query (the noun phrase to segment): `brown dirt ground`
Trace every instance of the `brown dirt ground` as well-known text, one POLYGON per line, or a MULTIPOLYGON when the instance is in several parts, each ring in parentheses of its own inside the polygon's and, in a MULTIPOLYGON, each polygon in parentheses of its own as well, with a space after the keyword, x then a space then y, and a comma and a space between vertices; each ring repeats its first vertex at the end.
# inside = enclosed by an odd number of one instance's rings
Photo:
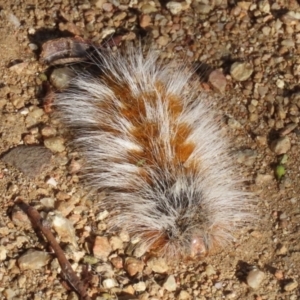
MULTIPOLYGON (((38 62, 38 55, 31 50, 29 43, 34 43, 39 47, 44 40, 63 35, 58 31, 65 25, 71 32, 97 41, 102 39, 87 28, 89 11, 96 12, 97 16, 108 16, 99 20, 99 33, 107 27, 126 30, 141 29, 138 24, 144 14, 151 18, 147 31, 154 32, 154 43, 168 57, 172 57, 171 50, 180 45, 187 52, 188 60, 205 62, 213 68, 222 68, 227 77, 227 90, 214 105, 223 115, 235 150, 252 149, 254 157, 249 166, 242 165, 241 177, 248 178, 249 189, 257 195, 258 201, 255 213, 258 217, 254 225, 237 233, 237 242, 216 255, 188 264, 181 263, 162 274, 157 274, 146 268, 140 276, 131 277, 122 269, 113 268, 113 276, 119 282, 118 288, 106 290, 100 285, 106 275, 94 273, 92 289, 93 299, 111 299, 121 291, 130 291, 140 299, 300 299, 300 197, 299 173, 300 133, 298 126, 288 135, 292 145, 285 164, 286 174, 280 182, 275 178, 274 169, 280 158, 270 150, 269 144, 276 138, 280 129, 291 123, 298 124, 300 104, 297 97, 300 75, 300 27, 297 20, 293 22, 285 21, 284 14, 290 11, 300 12, 297 1, 250 1, 255 7, 250 7, 249 2, 203 1, 204 5, 210 5, 213 9, 205 15, 198 12, 201 1, 192 1, 192 5, 177 16, 172 16, 164 5, 168 1, 138 2, 128 9, 128 1, 112 1, 114 10, 103 12, 93 4, 102 1, 68 1, 20 0, 16 1, 0 1, 0 154, 19 144, 42 144, 44 138, 41 134, 42 127, 49 125, 57 129, 57 137, 64 131, 50 115, 44 114, 29 126, 28 115, 37 107, 42 107, 42 83, 40 74, 47 69, 38 62), (254 66, 254 73, 246 82, 237 82, 229 76, 228 67, 234 61, 248 61, 254 66), (255 266, 264 272, 266 278, 255 291, 246 284, 245 278, 251 266, 255 266), (177 290, 169 293, 161 286, 168 274, 173 274, 177 282, 177 290), (134 292, 133 284, 141 281, 146 282, 146 291, 134 292), (262 183, 257 180, 257 174, 270 174, 270 179, 262 183), (291 282, 298 282, 298 286, 289 291, 286 285, 291 282), (181 34, 174 35, 178 27, 183 29, 181 34), (215 272, 209 274, 207 266, 211 266, 215 272), (125 12, 125 17, 118 19, 120 12, 125 12), (284 40, 295 44, 285 46, 284 40), (284 88, 280 84, 280 79, 285 83, 284 88), (167 46, 162 46, 165 37, 167 46), (170 26, 171 31, 163 31, 170 26), (271 10, 266 7, 269 2, 271 10), (227 120, 233 120, 234 125, 227 120)), ((71 210, 66 216, 76 223, 77 236, 82 242, 85 225, 93 226, 96 208, 77 176, 70 173, 69 164, 75 154, 67 146, 66 151, 54 155, 52 169, 31 180, 13 168, 0 161, 0 199, 2 208, 0 216, 0 245, 6 248, 6 256, 0 258, 0 299, 79 299, 61 285, 58 268, 53 262, 37 270, 20 270, 17 259, 28 249, 48 251, 46 243, 40 241, 30 227, 23 226, 12 219, 12 209, 17 196, 37 207, 40 199, 46 197, 57 198, 62 212, 69 205, 80 212, 81 219, 71 210), (54 178, 58 183, 57 187, 47 184, 49 178, 54 178), (80 200, 71 202, 70 195, 76 195, 80 200)), ((103 228, 98 224, 99 232, 103 228)))

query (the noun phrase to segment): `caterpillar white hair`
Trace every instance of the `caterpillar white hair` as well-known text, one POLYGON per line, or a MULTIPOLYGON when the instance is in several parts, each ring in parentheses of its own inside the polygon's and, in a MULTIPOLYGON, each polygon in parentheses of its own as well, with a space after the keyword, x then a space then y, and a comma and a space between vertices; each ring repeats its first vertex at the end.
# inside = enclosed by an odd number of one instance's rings
POLYGON ((101 70, 101 74, 96 76, 86 72, 79 72, 71 81, 69 87, 56 95, 55 105, 63 122, 73 133, 73 145, 84 157, 84 174, 91 188, 106 192, 106 198, 98 204, 111 212, 107 222, 109 230, 125 230, 134 238, 138 239, 148 252, 169 257, 192 257, 205 254, 227 244, 233 240, 233 233, 251 216, 247 210, 250 195, 243 191, 226 142, 209 104, 209 97, 195 88, 199 84, 192 70, 188 70, 185 64, 176 64, 175 68, 161 63, 153 50, 144 55, 140 47, 127 47, 125 54, 99 50, 99 60, 94 60, 95 65, 101 70))

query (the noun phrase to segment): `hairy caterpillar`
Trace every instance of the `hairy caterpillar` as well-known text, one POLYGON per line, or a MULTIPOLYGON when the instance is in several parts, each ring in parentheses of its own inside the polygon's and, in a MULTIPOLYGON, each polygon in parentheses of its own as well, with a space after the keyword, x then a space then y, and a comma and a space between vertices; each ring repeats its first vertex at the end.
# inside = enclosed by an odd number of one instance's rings
POLYGON ((223 247, 233 240, 233 232, 251 217, 248 208, 250 195, 242 190, 241 182, 232 165, 232 157, 229 153, 227 142, 220 129, 209 104, 210 98, 196 88, 199 84, 194 77, 194 72, 181 63, 176 64, 175 68, 161 63, 153 50, 143 55, 141 48, 128 47, 124 54, 98 50, 98 57, 93 63, 101 71, 99 76, 88 72, 79 72, 71 81, 69 87, 56 95, 55 104, 63 122, 73 133, 73 146, 82 153, 85 161, 84 174, 90 187, 100 191, 106 190, 107 195, 100 205, 111 212, 108 222, 108 228, 112 230, 125 230, 149 251, 169 257, 202 255, 219 247, 223 247))

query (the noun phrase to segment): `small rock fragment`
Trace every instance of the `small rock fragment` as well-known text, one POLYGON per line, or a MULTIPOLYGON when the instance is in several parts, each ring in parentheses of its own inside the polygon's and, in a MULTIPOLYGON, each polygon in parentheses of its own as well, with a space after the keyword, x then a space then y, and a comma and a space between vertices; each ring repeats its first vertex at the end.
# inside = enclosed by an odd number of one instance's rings
POLYGON ((13 223, 19 227, 27 228, 27 227, 31 226, 31 222, 28 216, 18 205, 14 205, 14 206, 12 210, 12 214, 11 216, 13 223))
POLYGON ((63 242, 66 242, 72 244, 76 249, 77 247, 77 241, 74 227, 73 225, 68 219, 61 215, 61 213, 57 211, 55 211, 48 215, 48 219, 50 219, 52 223, 52 225, 55 231, 63 242))
POLYGON ((221 281, 217 282, 214 284, 214 287, 217 289, 222 289, 223 285, 223 282, 219 282, 221 281))
POLYGON ((241 150, 237 152, 237 162, 244 165, 248 166, 252 166, 254 164, 257 157, 257 153, 255 150, 249 149, 244 149, 246 150, 241 150))
POLYGON ((183 7, 181 3, 180 2, 170 1, 166 4, 167 9, 172 13, 170 14, 176 15, 180 13, 182 11, 183 7))
POLYGON ((9 300, 13 300, 16 299, 16 295, 19 295, 19 288, 18 290, 16 289, 7 288, 3 290, 2 294, 5 298, 5 299, 9 300))
POLYGON ((97 236, 94 243, 93 249, 93 253, 95 257, 104 261, 107 261, 107 259, 112 250, 107 237, 97 236))
POLYGON ((20 21, 13 13, 9 13, 7 17, 8 21, 16 27, 14 28, 19 28, 21 26, 21 22, 20 21))
POLYGON ((282 79, 278 79, 276 82, 276 86, 281 89, 283 89, 285 85, 285 83, 282 79))
MULTIPOLYGON (((135 293, 135 291, 132 285, 130 284, 126 286, 125 287, 124 286, 122 290, 124 293, 128 293, 125 295, 129 294, 127 295, 134 295, 135 293)), ((134 298, 132 299, 136 300, 138 299, 134 298)))
POLYGON ((7 251, 6 246, 5 248, 2 244, 0 247, 0 261, 4 261, 6 259, 7 255, 7 251))
POLYGON ((228 119, 227 123, 230 128, 235 129, 241 129, 242 127, 241 123, 238 121, 232 118, 228 119))
POLYGON ((210 276, 216 274, 216 272, 212 266, 211 265, 207 265, 205 269, 205 274, 206 272, 207 276, 210 276))
POLYGON ((124 267, 126 271, 127 271, 130 276, 133 276, 137 274, 138 273, 142 272, 144 268, 144 263, 142 261, 132 257, 127 257, 125 261, 125 265, 124 267))
POLYGON ((83 257, 83 262, 87 264, 92 265, 96 264, 100 261, 95 257, 90 255, 87 255, 83 257))
POLYGON ((75 250, 74 252, 74 249, 69 249, 72 251, 71 256, 73 261, 77 263, 83 259, 86 254, 84 251, 77 251, 75 250))
POLYGON ((233 291, 229 292, 226 294, 226 299, 235 299, 237 297, 237 293, 233 291))
POLYGON ((102 263, 95 266, 94 271, 98 273, 103 275, 106 278, 113 278, 115 274, 113 270, 112 265, 110 263, 106 263, 102 262, 102 263))
POLYGON ((142 28, 144 28, 148 27, 151 23, 151 17, 148 15, 143 14, 140 19, 140 27, 142 28))
POLYGON ((146 290, 146 286, 145 282, 141 281, 133 285, 134 290, 137 292, 142 292, 146 290))
POLYGON ((26 134, 23 138, 23 140, 26 146, 27 145, 33 145, 37 143, 37 141, 34 135, 30 134, 26 134))
POLYGON ((290 39, 285 39, 281 41, 281 45, 284 46, 289 47, 287 48, 291 48, 295 47, 295 43, 294 40, 290 39))
POLYGON ((103 221, 105 219, 109 216, 109 212, 106 210, 105 210, 101 212, 96 216, 96 220, 99 221, 103 221))
POLYGON ((118 286, 118 284, 116 280, 112 278, 110 278, 103 280, 103 284, 102 282, 104 288, 106 289, 110 289, 114 287, 118 286))
POLYGON ((130 240, 130 235, 127 233, 129 232, 121 231, 119 235, 119 236, 123 242, 129 242, 130 240))
POLYGON ((271 151, 272 151, 278 155, 287 153, 290 149, 291 147, 291 143, 289 137, 285 136, 273 141, 270 146, 271 151))
POLYGON ((110 238, 109 241, 109 242, 111 246, 113 251, 114 251, 118 249, 123 249, 123 244, 122 240, 118 237, 116 236, 114 236, 110 238))
POLYGON ((0 110, 4 108, 4 106, 9 102, 5 99, 0 99, 0 110))
POLYGON ((83 161, 79 160, 72 159, 68 169, 70 173, 71 174, 75 174, 79 172, 82 167, 82 162, 83 161))
POLYGON ((116 29, 115 31, 115 28, 114 28, 106 27, 108 28, 104 28, 101 32, 101 38, 104 39, 106 37, 111 35, 115 33, 116 29))
POLYGON ((113 5, 111 3, 107 2, 105 3, 103 3, 102 8, 103 10, 107 12, 111 12, 113 9, 113 5))
POLYGON ((49 253, 41 251, 32 250, 30 249, 18 259, 18 264, 21 270, 34 270, 39 269, 47 265, 48 263, 52 257, 49 253))
POLYGON ((259 10, 263 13, 267 13, 266 14, 270 13, 270 5, 268 0, 263 0, 258 2, 258 6, 259 10))
POLYGON ((249 10, 250 7, 252 3, 251 1, 239 1, 238 3, 237 1, 237 6, 243 9, 244 10, 249 10))
POLYGON ((123 261, 121 257, 119 256, 111 258, 111 260, 110 260, 113 266, 117 269, 122 269, 123 267, 123 261))
POLYGON ((188 300, 192 299, 190 294, 186 291, 182 290, 182 292, 181 290, 178 296, 178 300, 188 300))
POLYGON ((23 62, 16 64, 12 65, 9 69, 19 75, 21 75, 24 71, 25 67, 26 69, 28 65, 28 62, 23 62))
POLYGON ((246 279, 247 283, 250 287, 254 289, 258 289, 260 286, 265 277, 265 273, 257 269, 253 269, 255 270, 250 271, 246 279))
POLYGON ((28 128, 38 124, 40 121, 42 117, 45 113, 44 110, 38 107, 33 107, 32 110, 29 110, 28 115, 26 117, 25 121, 26 125, 28 128))
POLYGON ((276 279, 281 280, 284 278, 284 274, 282 270, 277 269, 277 271, 276 269, 274 276, 275 274, 276 279))
POLYGON ((226 84, 227 84, 226 78, 223 73, 223 72, 219 70, 215 70, 211 72, 208 79, 209 82, 213 87, 214 88, 221 93, 224 93, 226 88, 226 84))
POLYGON ((30 177, 35 177, 39 175, 47 165, 49 165, 52 154, 49 150, 42 146, 27 146, 21 145, 12 149, 7 153, 3 155, 2 160, 6 163, 13 166, 22 172, 26 175, 30 177))
POLYGON ((251 113, 249 117, 249 121, 252 122, 257 122, 258 121, 258 117, 259 117, 257 113, 251 113))
POLYGON ((255 181, 256 184, 258 185, 262 185, 267 184, 271 182, 273 180, 274 176, 267 174, 257 174, 255 181))
POLYGON ((289 25, 295 25, 299 22, 300 18, 300 12, 290 11, 289 11, 281 17, 282 22, 289 25))
POLYGON ((167 291, 171 292, 176 291, 177 287, 176 279, 175 279, 174 275, 170 275, 166 280, 163 285, 163 286, 167 291))
MULTIPOLYGON (((213 9, 214 7, 211 5, 199 3, 198 1, 194 1, 196 2, 192 4, 192 6, 195 12, 201 14, 206 15, 210 13, 213 9)), ((208 0, 207 2, 209 2, 208 0)))
POLYGON ((287 125, 284 128, 279 131, 280 136, 284 136, 287 135, 293 131, 298 125, 297 123, 291 123, 287 125))
MULTIPOLYGON (((149 1, 144 1, 145 5, 144 3, 141 7, 141 12, 145 14, 150 14, 158 11, 157 7, 155 6, 155 2, 149 1)), ((131 1, 132 5, 134 1, 135 1, 137 0, 135 0, 131 1)))
POLYGON ((143 256, 147 251, 148 249, 146 245, 146 243, 141 243, 137 245, 134 250, 134 256, 139 258, 143 256))
POLYGON ((41 132, 42 136, 47 138, 50 137, 55 136, 57 134, 57 130, 54 128, 50 126, 44 126, 46 127, 42 128, 41 132))
POLYGON ((54 87, 60 90, 61 90, 67 87, 71 79, 74 75, 74 73, 71 69, 67 67, 62 67, 64 68, 60 68, 54 69, 50 76, 50 81, 54 87))
POLYGON ((286 117, 287 113, 282 104, 278 104, 280 105, 277 105, 276 110, 276 115, 277 115, 279 119, 283 120, 287 118, 286 117))
POLYGON ((160 258, 152 258, 148 260, 147 264, 148 268, 149 266, 153 272, 160 273, 160 274, 165 273, 168 271, 168 265, 165 260, 166 259, 160 258))
POLYGON ((169 42, 169 40, 168 36, 164 35, 161 35, 157 40, 158 45, 162 46, 166 46, 169 42))
POLYGON ((95 6, 100 9, 102 9, 103 4, 107 2, 107 0, 96 0, 95 2, 95 6))
POLYGON ((261 238, 262 237, 262 233, 259 231, 255 230, 253 231, 249 234, 253 237, 257 238, 261 238))
POLYGON ((51 137, 46 139, 45 138, 44 143, 45 147, 52 151, 53 153, 59 152, 59 153, 64 151, 65 149, 64 143, 64 139, 60 137, 51 137))
POLYGON ((244 81, 248 79, 249 79, 253 72, 253 68, 251 64, 250 63, 242 62, 237 62, 233 63, 230 69, 230 73, 233 78, 237 81, 244 81))
POLYGON ((284 285, 284 290, 287 291, 291 291, 297 288, 298 287, 298 283, 297 281, 294 281, 290 282, 284 285))
POLYGON ((56 180, 54 179, 56 178, 51 177, 45 182, 49 185, 55 187, 57 187, 57 183, 58 184, 56 180))
POLYGON ((267 137, 265 136, 257 136, 256 139, 259 145, 262 146, 266 146, 267 144, 267 137))
POLYGON ((29 43, 28 46, 30 50, 35 51, 39 49, 37 48, 39 48, 37 44, 33 43, 29 43))
POLYGON ((286 255, 288 251, 287 247, 285 245, 281 245, 276 251, 276 255, 286 255))

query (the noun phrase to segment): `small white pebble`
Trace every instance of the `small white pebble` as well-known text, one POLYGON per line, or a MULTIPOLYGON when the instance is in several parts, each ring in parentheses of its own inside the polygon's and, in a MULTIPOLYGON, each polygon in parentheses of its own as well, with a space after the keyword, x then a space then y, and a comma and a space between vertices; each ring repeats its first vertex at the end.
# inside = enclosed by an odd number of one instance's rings
POLYGON ((276 86, 281 89, 283 89, 285 85, 285 82, 283 80, 279 79, 276 81, 276 86))
POLYGON ((44 207, 49 208, 54 208, 55 200, 54 198, 48 197, 44 197, 46 198, 42 198, 40 201, 40 202, 44 207))
POLYGON ((106 289, 110 289, 117 286, 118 284, 115 279, 110 278, 108 279, 103 280, 103 287, 106 289))
POLYGON ((163 285, 163 286, 167 291, 171 292, 176 290, 177 289, 177 285, 176 280, 174 276, 175 275, 170 275, 166 280, 163 285))
POLYGON ((108 217, 109 213, 107 210, 105 210, 101 212, 96 216, 96 220, 98 221, 102 221, 108 217))
POLYGON ((284 290, 287 291, 291 291, 297 288, 298 287, 298 283, 297 281, 294 281, 290 282, 284 285, 284 290))
POLYGON ((35 28, 32 27, 28 29, 28 34, 32 35, 36 33, 36 32, 35 28))
POLYGON ((5 260, 7 255, 7 251, 6 247, 2 246, 0 246, 0 261, 4 261, 5 260))
POLYGON ((142 292, 146 290, 146 286, 145 282, 141 281, 139 282, 138 283, 133 285, 134 290, 137 292, 142 292))
POLYGON ((27 115, 29 112, 28 108, 24 108, 19 111, 21 115, 27 115))
POLYGON ((48 184, 54 187, 57 187, 57 183, 58 184, 56 180, 52 177, 51 177, 45 182, 48 184))
POLYGON ((33 43, 29 43, 28 46, 32 51, 34 51, 38 50, 38 46, 37 45, 33 43))
POLYGON ((258 289, 260 286, 265 277, 265 273, 257 269, 253 269, 255 270, 250 271, 247 277, 247 283, 250 287, 254 289, 258 289))
POLYGON ((173 1, 171 1, 166 4, 167 9, 174 15, 176 15, 180 13, 182 11, 183 7, 181 3, 179 2, 173 1))
POLYGON ((128 233, 129 232, 121 231, 119 235, 119 236, 123 242, 129 242, 130 241, 130 237, 128 233))

